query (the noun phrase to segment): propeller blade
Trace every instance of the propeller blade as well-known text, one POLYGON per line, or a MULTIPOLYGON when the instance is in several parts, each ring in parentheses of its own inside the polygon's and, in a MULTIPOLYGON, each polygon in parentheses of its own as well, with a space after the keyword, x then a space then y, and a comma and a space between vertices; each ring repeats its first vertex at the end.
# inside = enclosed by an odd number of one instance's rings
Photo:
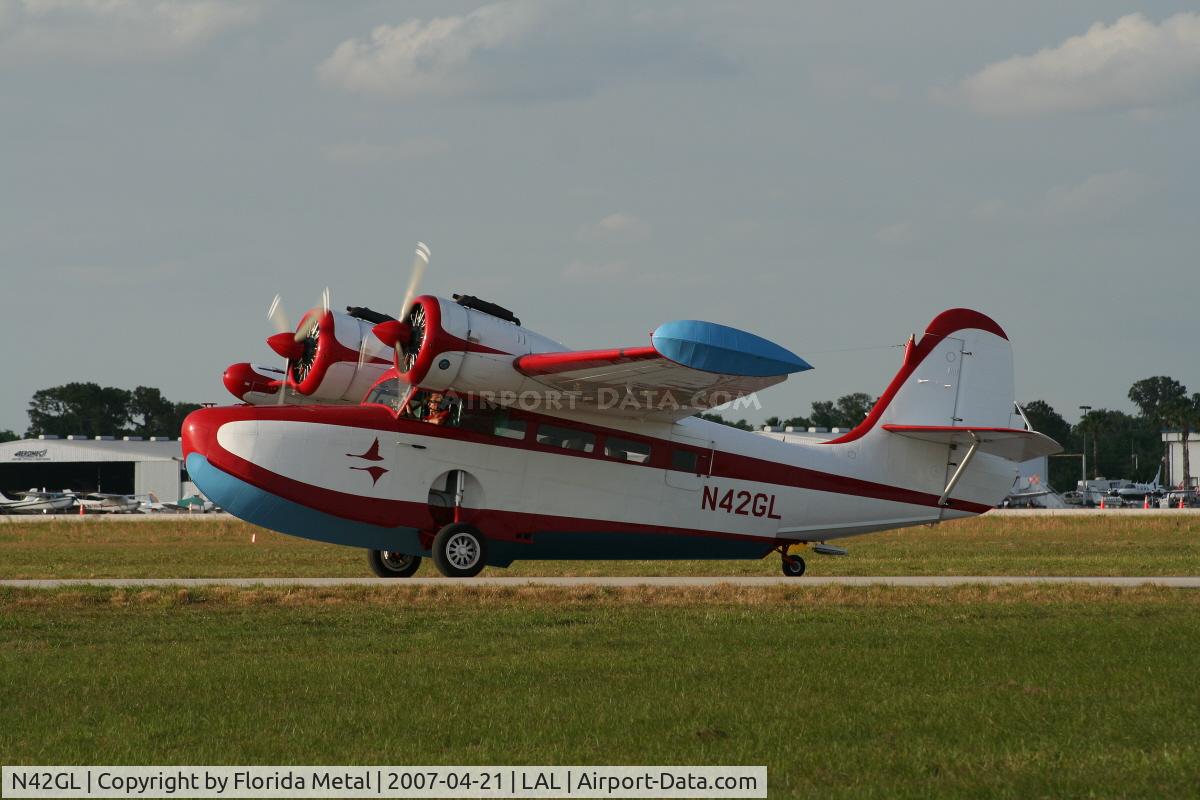
POLYGON ((295 334, 295 341, 300 342, 309 336, 314 328, 319 324, 325 313, 329 311, 330 305, 330 291, 327 286, 323 291, 321 297, 321 313, 316 313, 312 311, 307 312, 295 334))
POLYGON ((290 371, 290 359, 285 360, 285 366, 284 375, 281 382, 277 403, 281 405, 285 404, 285 399, 287 388, 287 382, 290 371))
POLYGON ((267 313, 268 320, 271 321, 277 333, 290 332, 292 327, 282 303, 282 299, 280 294, 276 294, 271 304, 267 313))
MULTIPOLYGON (((430 262, 431 254, 430 248, 422 242, 418 241, 416 248, 410 277, 398 319, 402 322, 406 321, 407 312, 420 284, 426 269, 430 262)), ((400 341, 395 344, 396 363, 400 364, 403 357, 400 341)))
POLYGON ((424 243, 418 242, 414 257, 409 283, 401 307, 399 319, 403 321, 412 300, 416 295, 416 291, 423 277, 426 268, 430 261, 431 252, 424 243))

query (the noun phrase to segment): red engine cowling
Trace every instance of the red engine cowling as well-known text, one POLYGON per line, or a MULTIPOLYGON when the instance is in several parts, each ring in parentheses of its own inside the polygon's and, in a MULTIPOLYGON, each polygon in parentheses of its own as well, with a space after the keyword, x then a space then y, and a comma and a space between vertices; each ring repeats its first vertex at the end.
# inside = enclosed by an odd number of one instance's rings
MULTIPOLYGON (((287 364, 285 403, 307 403, 340 404, 358 403, 369 388, 393 364, 393 353, 372 334, 373 323, 345 313, 317 308, 306 313, 297 330, 307 330, 307 334, 297 341, 294 334, 286 332, 269 337, 267 343, 287 364), (366 342, 362 365, 358 362, 365 338, 366 342), (314 313, 319 318, 310 326, 314 313)), ((252 405, 279 402, 278 393, 283 375, 283 369, 244 364, 230 366, 224 377, 225 386, 238 398, 252 405)))
MULTIPOLYGON (((273 335, 266 342, 288 365, 284 403, 357 404, 374 383, 395 364, 402 381, 428 389, 467 392, 496 392, 519 391, 528 380, 512 368, 514 358, 528 353, 563 351, 563 345, 500 316, 444 298, 426 295, 415 298, 404 320, 375 324, 341 312, 311 309, 297 328, 308 332, 299 341, 289 332, 273 335), (365 356, 360 367, 359 356, 365 338, 365 356), (319 316, 314 326, 308 328, 313 313, 319 316), (398 344, 400 353, 397 359, 393 348, 398 344)), ((279 402, 283 369, 238 363, 226 370, 224 381, 230 392, 243 401, 254 405, 279 402)))

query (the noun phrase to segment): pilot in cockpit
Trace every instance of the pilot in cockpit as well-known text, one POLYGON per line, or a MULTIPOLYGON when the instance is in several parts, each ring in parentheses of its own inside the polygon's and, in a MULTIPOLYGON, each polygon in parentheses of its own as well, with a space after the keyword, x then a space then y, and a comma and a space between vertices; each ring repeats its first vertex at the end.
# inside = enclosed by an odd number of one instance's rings
POLYGON ((439 392, 434 392, 429 395, 427 407, 427 411, 424 418, 429 423, 438 425, 449 424, 452 420, 452 400, 439 392))

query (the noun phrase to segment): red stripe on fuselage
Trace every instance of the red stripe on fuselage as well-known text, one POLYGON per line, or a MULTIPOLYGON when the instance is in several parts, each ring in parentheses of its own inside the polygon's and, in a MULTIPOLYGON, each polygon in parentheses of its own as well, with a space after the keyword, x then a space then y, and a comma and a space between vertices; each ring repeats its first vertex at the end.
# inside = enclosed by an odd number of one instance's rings
MULTIPOLYGON (((191 447, 212 459, 211 453, 224 450, 215 442, 215 429, 224 422, 246 419, 264 419, 329 424, 463 441, 485 446, 514 448, 572 458, 594 459, 635 468, 663 468, 661 463, 643 464, 604 458, 602 445, 589 453, 536 444, 531 426, 524 440, 504 439, 472 431, 394 417, 385 407, 364 405, 355 407, 287 406, 231 407, 207 409, 199 413, 220 417, 209 426, 213 432, 207 450, 191 447)), ((930 507, 938 507, 938 495, 724 451, 714 450, 710 478, 738 480, 930 507)), ((567 424, 600 435, 630 438, 629 432, 544 415, 513 411, 513 415, 536 421, 544 420, 554 424, 567 424)), ((987 505, 955 499, 954 508, 980 514, 990 509, 987 505)), ((663 449, 678 445, 661 438, 635 434, 663 449)), ((185 437, 185 446, 190 443, 190 437, 185 437)))

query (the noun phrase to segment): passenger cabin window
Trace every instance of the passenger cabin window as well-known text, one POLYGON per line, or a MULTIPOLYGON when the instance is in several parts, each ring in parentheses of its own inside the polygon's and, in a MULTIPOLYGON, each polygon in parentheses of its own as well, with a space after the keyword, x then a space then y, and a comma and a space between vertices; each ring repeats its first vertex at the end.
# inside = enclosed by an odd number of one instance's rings
POLYGON ((554 425, 540 424, 537 431, 537 442, 540 444, 569 450, 589 453, 593 452, 595 444, 595 435, 589 432, 554 425))
POLYGON ((496 415, 493 431, 494 435, 505 438, 522 440, 526 437, 527 425, 526 420, 510 418, 507 413, 501 413, 496 415))
POLYGON ((641 441, 612 436, 606 436, 603 455, 610 458, 641 464, 649 463, 651 448, 649 443, 641 441))
POLYGON ((500 437, 520 440, 525 438, 526 424, 525 420, 511 418, 508 410, 484 401, 478 401, 473 406, 468 398, 468 403, 462 403, 456 424, 463 429, 500 437))
POLYGON ((671 469, 699 474, 699 458, 696 452, 689 450, 674 448, 671 451, 671 469))
POLYGON ((387 406, 395 413, 399 411, 403 402, 405 391, 409 388, 407 384, 402 384, 400 379, 394 378, 376 384, 369 392, 364 400, 365 404, 375 404, 387 406))

